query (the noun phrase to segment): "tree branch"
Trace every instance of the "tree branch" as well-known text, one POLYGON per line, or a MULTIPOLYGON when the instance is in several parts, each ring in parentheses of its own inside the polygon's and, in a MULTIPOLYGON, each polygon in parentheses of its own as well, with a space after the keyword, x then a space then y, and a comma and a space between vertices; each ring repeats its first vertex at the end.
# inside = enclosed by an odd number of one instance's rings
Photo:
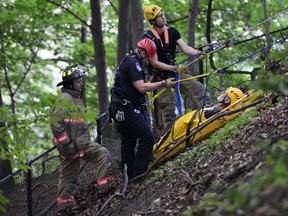
POLYGON ((87 22, 74 13, 72 11, 65 7, 60 4, 50 0, 45 0, 48 2, 61 8, 73 16, 77 19, 84 25, 90 28, 91 30, 92 28, 92 26, 87 24, 87 22))
POLYGON ((108 1, 116 13, 119 14, 119 12, 110 0, 108 0, 108 1))

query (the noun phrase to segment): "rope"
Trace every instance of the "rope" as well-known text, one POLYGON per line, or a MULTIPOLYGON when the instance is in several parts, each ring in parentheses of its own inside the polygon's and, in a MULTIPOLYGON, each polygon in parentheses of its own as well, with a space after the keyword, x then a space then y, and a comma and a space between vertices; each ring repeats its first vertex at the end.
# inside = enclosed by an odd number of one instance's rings
POLYGON ((233 66, 253 56, 259 53, 260 52, 264 51, 264 50, 269 48, 278 43, 281 43, 285 41, 288 37, 287 35, 286 37, 285 37, 281 39, 277 40, 274 42, 255 52, 251 54, 246 56, 239 60, 223 68, 222 70, 224 70, 228 69, 228 68, 233 66))
MULTIPOLYGON (((204 74, 195 76, 192 76, 187 78, 181 79, 176 81, 176 83, 181 82, 188 80, 196 79, 201 77, 208 76, 209 73, 204 74)), ((160 91, 153 97, 149 97, 150 99, 149 103, 150 102, 152 102, 162 94, 167 88, 166 87, 164 88, 160 91)))
MULTIPOLYGON (((278 16, 287 12, 288 10, 288 9, 285 9, 285 10, 265 20, 250 28, 245 28, 246 30, 224 41, 217 43, 207 44, 200 47, 208 46, 210 46, 209 47, 205 53, 208 55, 219 51, 220 50, 228 46, 230 42, 230 41, 239 36, 249 31, 253 31, 251 30, 262 24, 269 21, 269 20, 273 19, 278 16), (212 51, 208 50, 212 47, 212 51), (215 49, 213 48, 216 47, 215 49)), ((195 55, 192 56, 184 60, 179 63, 178 64, 178 65, 188 61, 190 60, 194 60, 185 65, 188 66, 194 63, 199 60, 199 56, 195 55), (194 59, 195 58, 197 59, 194 59)))
POLYGON ((183 115, 182 110, 181 96, 180 89, 180 84, 181 83, 177 82, 179 79, 179 74, 176 73, 175 76, 176 82, 175 87, 176 96, 177 106, 178 114, 180 118, 183 115))
MULTIPOLYGON (((198 116, 199 120, 198 125, 194 128, 197 130, 202 122, 202 115, 204 111, 206 95, 207 94, 207 90, 210 77, 213 73, 218 72, 224 71, 230 67, 231 67, 245 60, 250 57, 255 55, 262 51, 271 47, 275 44, 278 43, 284 42, 288 37, 287 35, 286 37, 276 41, 275 42, 270 44, 263 48, 247 56, 246 56, 238 61, 235 62, 225 67, 221 70, 222 69, 217 69, 212 71, 208 74, 208 76, 206 80, 206 83, 204 95, 204 100, 202 106, 202 108, 203 109, 195 111, 199 114, 198 116)), ((182 151, 180 152, 183 152, 191 145, 186 144, 182 151)), ((194 138, 197 135, 195 134, 194 134, 189 143, 192 143, 194 138)), ((205 74, 206 75, 207 77, 207 74, 205 74)))
MULTIPOLYGON (((285 37, 274 42, 268 45, 263 48, 262 48, 255 52, 246 56, 239 60, 223 68, 219 68, 214 70, 209 73, 201 74, 202 75, 193 76, 183 79, 176 81, 176 83, 185 81, 195 79, 202 77, 208 76, 209 77, 214 73, 225 73, 225 70, 247 59, 269 48, 278 43, 281 43, 285 41, 288 37, 287 35, 286 37, 285 37)), ((152 98, 149 100, 153 101, 154 100, 166 90, 166 87, 164 88, 152 98)), ((208 82, 207 82, 209 79, 206 80, 205 95, 206 95, 208 84, 208 82)))
POLYGON ((288 9, 285 10, 267 19, 262 22, 258 23, 257 25, 253 26, 250 28, 246 28, 246 30, 241 33, 238 33, 240 34, 234 36, 227 40, 229 41, 247 32, 260 25, 276 17, 276 16, 280 16, 278 15, 283 14, 288 11, 288 9))

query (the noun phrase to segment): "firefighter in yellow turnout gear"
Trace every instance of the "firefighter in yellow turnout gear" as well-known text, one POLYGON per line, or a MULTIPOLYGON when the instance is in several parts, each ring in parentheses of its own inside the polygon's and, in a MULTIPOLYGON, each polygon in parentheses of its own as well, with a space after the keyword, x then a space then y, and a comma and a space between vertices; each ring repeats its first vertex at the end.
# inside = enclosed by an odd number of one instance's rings
POLYGON ((95 183, 100 187, 106 186, 113 182, 114 177, 112 175, 112 161, 109 151, 104 147, 91 141, 89 134, 88 127, 81 116, 80 110, 84 107, 82 95, 84 84, 83 78, 85 75, 86 69, 78 64, 65 69, 62 74, 62 81, 56 85, 59 86, 64 85, 61 89, 62 95, 58 100, 52 114, 51 126, 54 137, 54 140, 59 152, 61 160, 59 173, 60 173, 58 185, 57 204, 57 215, 67 215, 68 212, 75 211, 77 207, 74 199, 73 192, 76 187, 77 179, 79 174, 80 160, 81 159, 91 162, 95 164, 95 183))

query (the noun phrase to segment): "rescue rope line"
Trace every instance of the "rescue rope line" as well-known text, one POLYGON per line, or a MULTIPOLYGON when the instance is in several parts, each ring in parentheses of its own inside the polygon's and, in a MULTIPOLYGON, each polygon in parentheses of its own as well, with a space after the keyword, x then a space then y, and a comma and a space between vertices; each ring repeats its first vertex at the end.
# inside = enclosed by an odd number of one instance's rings
POLYGON ((278 43, 281 43, 285 41, 288 37, 287 35, 286 37, 285 37, 274 42, 268 45, 263 48, 262 48, 251 54, 246 56, 235 62, 221 69, 221 68, 216 69, 209 73, 204 74, 196 76, 190 77, 183 79, 182 79, 177 82, 187 81, 185 80, 195 79, 201 77, 207 76, 211 74, 211 73, 218 72, 223 72, 227 69, 247 59, 269 48, 278 43))
MULTIPOLYGON (((247 59, 269 48, 278 43, 281 43, 285 41, 288 37, 287 35, 286 37, 285 37, 274 42, 260 49, 255 52, 244 57, 239 60, 234 62, 227 66, 223 68, 219 68, 210 72, 211 73, 200 74, 202 75, 193 76, 183 79, 176 81, 176 83, 199 78, 202 77, 209 76, 215 73, 225 73, 225 70, 247 59)), ((151 98, 149 102, 151 102, 153 101, 163 93, 167 88, 165 87, 153 97, 151 98)), ((205 91, 207 87, 207 85, 206 84, 206 86, 205 91)), ((205 83, 207 84, 207 82, 205 83)))
POLYGON ((268 45, 263 48, 262 48, 251 54, 246 56, 235 62, 234 62, 227 66, 221 69, 222 68, 219 68, 208 73, 208 76, 206 80, 206 83, 204 97, 204 101, 202 107, 202 113, 200 115, 199 122, 197 128, 202 121, 201 117, 203 112, 203 110, 205 106, 205 101, 207 93, 207 92, 210 76, 213 74, 217 72, 218 73, 225 73, 225 70, 247 59, 269 48, 278 43, 281 43, 285 41, 288 37, 287 35, 286 37, 285 37, 281 39, 277 40, 274 42, 268 45))
MULTIPOLYGON (((145 177, 146 179, 151 172, 154 167, 160 163, 162 159, 163 159, 176 148, 179 146, 188 139, 189 139, 193 136, 194 136, 200 131, 205 128, 210 124, 216 120, 225 116, 234 114, 235 113, 239 112, 256 105, 262 102, 265 98, 266 97, 263 97, 258 100, 249 104, 243 106, 237 109, 229 111, 227 111, 216 114, 208 120, 205 122, 203 124, 190 134, 184 138, 183 138, 176 143, 173 147, 167 150, 156 159, 148 169, 145 173, 134 178, 133 181, 145 177)), ((145 179, 142 180, 142 181, 143 182, 145 179)), ((234 102, 237 103, 237 102, 238 101, 234 102)))
MULTIPOLYGON (((246 26, 244 31, 228 39, 218 43, 213 43, 211 47, 211 43, 207 51, 206 52, 207 55, 217 52, 220 50, 224 49, 224 48, 229 46, 230 41, 243 34, 249 31, 251 31, 258 26, 269 21, 269 20, 273 19, 278 16, 287 12, 288 10, 288 9, 285 9, 285 10, 265 20, 261 22, 260 22, 254 26, 253 26, 249 28, 247 27, 246 26), (211 52, 209 49, 212 48, 211 52), (215 45, 215 50, 214 48, 215 45)), ((199 56, 195 55, 192 56, 184 60, 179 63, 178 64, 178 65, 188 61, 192 59, 194 59, 194 60, 184 65, 188 66, 194 63, 199 60, 199 56)), ((201 46, 204 47, 204 46, 205 45, 201 46)))
POLYGON ((285 9, 285 10, 265 20, 259 23, 254 26, 253 26, 250 28, 246 28, 246 30, 241 33, 238 33, 240 34, 233 36, 235 37, 231 37, 230 39, 227 40, 229 41, 249 31, 250 31, 260 25, 269 21, 270 20, 275 18, 275 17, 280 15, 283 14, 288 11, 288 9, 285 9))

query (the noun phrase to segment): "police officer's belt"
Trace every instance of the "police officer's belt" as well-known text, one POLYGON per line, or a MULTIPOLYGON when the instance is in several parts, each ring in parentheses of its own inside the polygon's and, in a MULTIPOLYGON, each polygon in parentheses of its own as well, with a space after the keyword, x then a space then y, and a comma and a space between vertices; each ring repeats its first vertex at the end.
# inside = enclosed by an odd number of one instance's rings
POLYGON ((112 95, 111 100, 113 102, 114 102, 127 106, 125 105, 129 106, 129 105, 135 108, 135 109, 139 109, 142 113, 145 109, 146 111, 146 105, 142 104, 135 104, 130 101, 129 100, 120 98, 114 95, 112 95))

